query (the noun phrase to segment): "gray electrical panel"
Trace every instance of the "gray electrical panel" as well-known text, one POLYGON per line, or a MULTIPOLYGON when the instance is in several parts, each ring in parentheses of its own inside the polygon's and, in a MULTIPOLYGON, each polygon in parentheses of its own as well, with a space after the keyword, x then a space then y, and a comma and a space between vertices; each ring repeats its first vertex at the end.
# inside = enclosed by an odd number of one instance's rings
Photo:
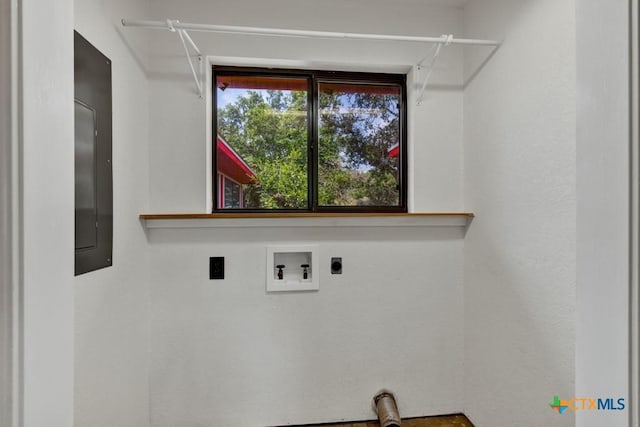
POLYGON ((75 274, 78 275, 112 265, 113 227, 112 149, 112 100, 111 61, 78 33, 74 31, 75 143, 75 274))

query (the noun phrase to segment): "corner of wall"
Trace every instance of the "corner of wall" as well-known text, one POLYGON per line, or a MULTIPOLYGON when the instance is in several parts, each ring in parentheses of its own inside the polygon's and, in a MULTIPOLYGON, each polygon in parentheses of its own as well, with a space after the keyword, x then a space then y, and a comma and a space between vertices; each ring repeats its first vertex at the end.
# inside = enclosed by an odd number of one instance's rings
MULTIPOLYGON (((547 407, 555 395, 571 397, 574 391, 576 234, 575 35, 574 2, 478 0, 467 4, 464 14, 467 36, 503 40, 503 44, 464 89, 465 206, 477 214, 465 237, 464 254, 465 371, 465 412, 476 425, 573 425, 574 417, 570 412, 561 418, 547 407), (515 411, 504 411, 504 406, 514 401, 527 402, 515 411)), ((490 53, 476 50, 466 55, 468 79, 490 53)))

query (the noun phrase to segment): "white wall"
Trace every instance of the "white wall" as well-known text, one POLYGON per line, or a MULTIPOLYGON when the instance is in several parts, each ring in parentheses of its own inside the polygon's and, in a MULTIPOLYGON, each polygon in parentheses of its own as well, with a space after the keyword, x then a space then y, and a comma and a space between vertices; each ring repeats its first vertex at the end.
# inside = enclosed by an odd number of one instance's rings
MULTIPOLYGON (((576 394, 582 396, 629 397, 629 241, 629 186, 630 181, 629 158, 630 153, 629 130, 629 14, 630 2, 620 0, 603 2, 590 0, 577 0, 577 33, 578 143, 577 158, 578 224, 577 256, 578 266, 576 356, 576 394)), ((620 412, 612 411, 578 415, 577 420, 580 426, 628 426, 629 410, 620 412)))
POLYGON ((149 256, 145 235, 137 216, 148 208, 148 142, 149 136, 148 105, 149 93, 145 70, 148 33, 142 30, 122 29, 120 19, 125 16, 148 18, 149 4, 147 0, 121 0, 115 1, 83 0, 75 2, 75 29, 112 61, 113 109, 113 150, 114 228, 113 267, 78 276, 75 280, 75 328, 76 340, 75 417, 77 426, 123 426, 139 427, 149 425, 148 356, 149 334, 148 312, 149 296, 149 256))
MULTIPOLYGON (((330 230, 284 229, 182 230, 151 230, 151 423, 157 426, 226 425, 251 426, 374 418, 369 399, 382 386, 396 390, 404 417, 462 411, 463 314, 462 309, 462 230, 410 230, 390 229, 330 230), (307 294, 265 295, 265 246, 291 241, 318 242, 321 259, 320 292, 307 294), (221 282, 208 280, 208 256, 226 256, 227 278, 221 282), (331 255, 344 257, 345 269, 343 276, 330 276, 328 263, 331 255)), ((151 209, 155 212, 205 212, 206 132, 209 123, 202 101, 195 96, 187 65, 175 35, 156 31, 151 41, 150 148, 151 209)), ((157 0, 152 5, 155 19, 172 18, 187 22, 381 33, 436 35, 461 31, 461 10, 426 6, 422 3, 349 0, 320 2, 287 0, 218 2, 157 0)), ((462 85, 461 50, 453 48, 444 53, 423 107, 411 108, 410 146, 413 153, 413 207, 417 210, 449 211, 462 210, 462 85)), ((429 51, 430 46, 246 37, 193 32, 193 37, 205 53, 219 57, 260 58, 292 67, 406 71, 429 51)))
MULTIPOLYGON (((464 249, 465 347, 465 412, 476 426, 555 425, 573 426, 574 416, 570 411, 560 415, 549 409, 554 395, 564 398, 574 397, 574 379, 576 239, 576 204, 575 11, 574 1, 540 0, 481 0, 468 3, 465 12, 465 30, 474 37, 503 39, 504 43, 466 89, 464 98, 465 196, 466 208, 477 215, 466 236, 464 249)), ((479 63, 478 51, 467 57, 468 74, 479 63)))
POLYGON ((247 229, 207 229, 153 230, 150 235, 152 250, 151 303, 151 409, 153 426, 233 425, 238 426, 274 425, 372 419, 370 400, 382 386, 396 391, 403 417, 461 412, 462 408, 462 230, 357 229, 353 230, 301 229, 247 229), (265 294, 266 245, 308 241, 319 246, 319 293, 265 294), (226 257, 226 280, 213 282, 208 279, 208 259, 211 255, 226 257), (329 275, 330 256, 343 257, 343 276, 329 275))
POLYGON ((21 155, 22 225, 22 269, 23 407, 25 427, 67 427, 73 425, 73 288, 74 260, 73 137, 73 7, 71 1, 22 1, 22 151, 21 155))

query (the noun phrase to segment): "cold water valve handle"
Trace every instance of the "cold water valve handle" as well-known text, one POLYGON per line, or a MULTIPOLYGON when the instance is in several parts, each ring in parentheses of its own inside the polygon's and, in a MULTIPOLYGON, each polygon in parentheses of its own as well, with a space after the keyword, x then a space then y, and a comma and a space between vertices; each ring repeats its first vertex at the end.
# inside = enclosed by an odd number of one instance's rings
POLYGON ((309 264, 302 264, 301 266, 303 269, 303 280, 307 280, 308 278, 308 272, 309 264))
POLYGON ((279 280, 282 280, 283 278, 283 270, 285 267, 285 265, 281 264, 277 265, 276 264, 276 268, 278 268, 278 272, 277 275, 279 280))

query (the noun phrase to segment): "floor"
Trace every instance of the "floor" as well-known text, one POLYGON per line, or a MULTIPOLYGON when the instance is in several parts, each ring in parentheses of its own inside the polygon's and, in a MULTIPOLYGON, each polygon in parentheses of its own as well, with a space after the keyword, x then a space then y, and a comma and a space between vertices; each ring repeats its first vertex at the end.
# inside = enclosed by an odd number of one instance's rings
MULTIPOLYGON (((473 427, 473 425, 464 415, 460 414, 458 415, 453 415, 419 418, 403 419, 401 427, 473 427)), ((308 425, 303 427, 380 427, 379 421, 363 421, 361 422, 337 423, 330 424, 314 425, 312 426, 308 425)))

